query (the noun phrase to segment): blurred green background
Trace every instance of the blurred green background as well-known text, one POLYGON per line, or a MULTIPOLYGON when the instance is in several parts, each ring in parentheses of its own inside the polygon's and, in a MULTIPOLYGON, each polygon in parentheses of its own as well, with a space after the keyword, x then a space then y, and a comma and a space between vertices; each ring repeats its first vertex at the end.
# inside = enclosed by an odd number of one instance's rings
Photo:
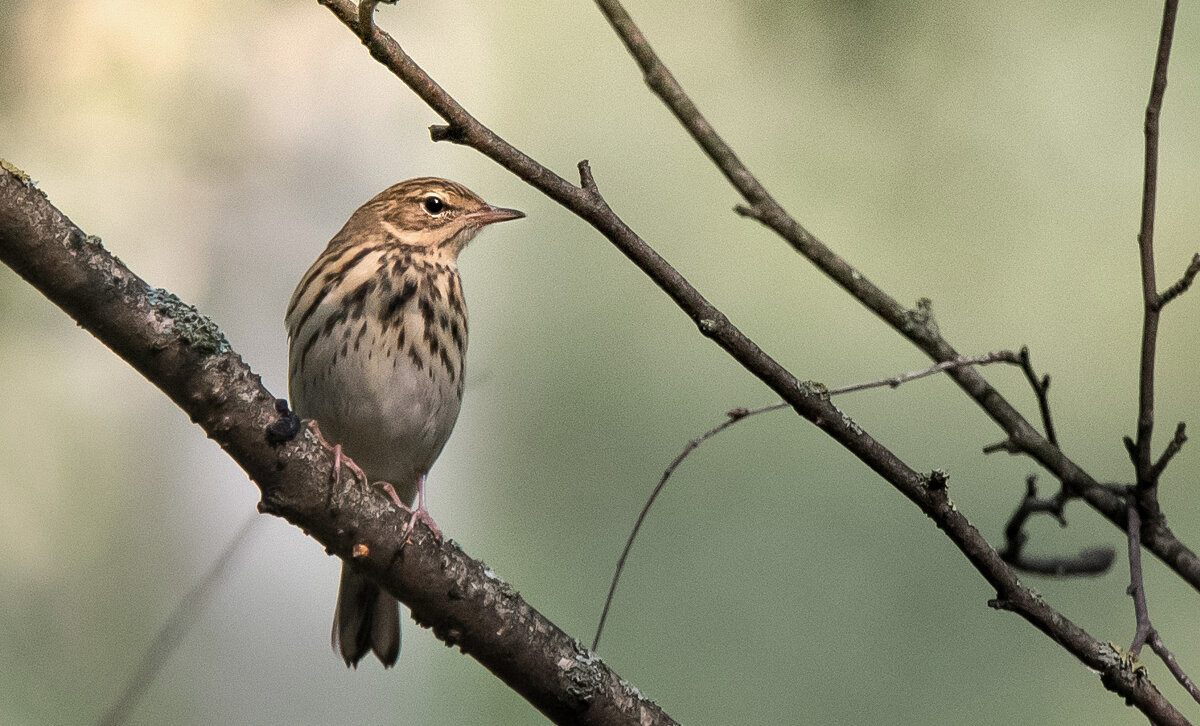
MULTIPOLYGON (((771 403, 771 393, 706 341, 663 295, 592 230, 473 151, 429 141, 426 126, 439 121, 316 3, 255 0, 167 3, 150 0, 0 0, 0 154, 28 171, 56 204, 152 284, 170 289, 212 317, 276 395, 286 394, 283 308, 299 276, 356 206, 394 181, 426 173, 450 177, 529 218, 488 231, 461 259, 472 319, 468 391, 458 428, 431 476, 431 508, 442 528, 566 630, 590 643, 615 560, 642 501, 681 446, 737 406, 771 403)), ((1068 453, 1101 480, 1131 476, 1120 437, 1133 432, 1140 307, 1135 245, 1141 177, 1142 122, 1161 10, 1156 3, 635 1, 628 8, 711 121, 796 217, 902 302, 930 296, 942 331, 965 354, 1030 345, 1038 371, 1051 373, 1059 436, 1068 453)), ((989 588, 923 515, 811 426, 784 412, 746 422, 694 454, 664 494, 630 560, 600 655, 682 723, 1143 724, 1073 658, 1016 616, 988 610, 989 588)), ((164 619, 254 508, 256 490, 239 470, 156 390, 5 268, 0 287, 0 723, 88 724, 108 709, 164 619)), ((586 2, 411 2, 380 9, 379 19, 450 92, 500 134, 567 178, 585 157, 614 208, 764 348, 801 377, 841 386, 923 367, 927 361, 758 225, 730 213, 737 197, 654 98, 597 10, 586 2)), ((339 564, 293 527, 267 516, 129 724, 542 723, 542 718, 483 669, 408 621, 400 667, 346 670, 327 645, 339 564)), ((994 543, 1034 466, 1027 459, 979 453, 1000 432, 944 379, 842 398, 839 406, 918 469, 946 468, 954 501, 994 543)), ((1176 279, 1200 241, 1200 19, 1184 7, 1164 114, 1157 245, 1161 287, 1176 279)), ((1157 451, 1181 418, 1200 425, 1200 297, 1194 292, 1168 309, 1161 332, 1157 451)), ((1134 626, 1124 563, 1105 577, 1072 581, 1024 579, 1098 639, 1128 644, 1134 626)), ((1185 666, 1200 675, 1197 595, 1153 560, 1147 577, 1152 617, 1185 666)), ((1195 442, 1171 465, 1162 494, 1172 525, 1194 548, 1200 540, 1195 442)), ((1124 540, 1084 506, 1071 506, 1069 530, 1037 521, 1031 551, 1050 554, 1124 540)), ((985 374, 1033 420, 1037 408, 1018 371, 991 367, 985 374)), ((1157 660, 1149 673, 1176 703, 1197 714, 1157 660)))

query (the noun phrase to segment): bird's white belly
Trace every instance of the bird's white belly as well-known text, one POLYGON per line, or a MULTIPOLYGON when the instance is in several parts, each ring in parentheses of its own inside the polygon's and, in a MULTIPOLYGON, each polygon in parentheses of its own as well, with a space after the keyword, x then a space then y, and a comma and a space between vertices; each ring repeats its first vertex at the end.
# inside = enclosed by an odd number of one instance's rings
MULTIPOLYGON (((316 419, 330 444, 341 444, 345 452, 373 479, 392 482, 401 498, 411 502, 418 478, 431 467, 446 442, 458 416, 460 403, 455 386, 445 384, 444 376, 432 377, 428 365, 418 367, 403 350, 397 350, 373 322, 363 335, 346 336, 340 329, 316 342, 308 354, 302 379, 293 368, 289 382, 293 408, 300 417, 316 419)), ((358 333, 363 320, 344 323, 358 333)))

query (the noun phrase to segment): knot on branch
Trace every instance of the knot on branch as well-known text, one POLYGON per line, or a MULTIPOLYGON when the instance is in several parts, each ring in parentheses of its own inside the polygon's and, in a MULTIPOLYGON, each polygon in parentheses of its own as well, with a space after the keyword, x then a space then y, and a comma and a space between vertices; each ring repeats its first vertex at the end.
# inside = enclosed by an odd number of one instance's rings
POLYGON ((266 439, 269 445, 275 447, 292 440, 297 436, 302 426, 301 419, 290 410, 287 399, 275 399, 275 410, 280 415, 279 419, 269 425, 266 430, 266 439))

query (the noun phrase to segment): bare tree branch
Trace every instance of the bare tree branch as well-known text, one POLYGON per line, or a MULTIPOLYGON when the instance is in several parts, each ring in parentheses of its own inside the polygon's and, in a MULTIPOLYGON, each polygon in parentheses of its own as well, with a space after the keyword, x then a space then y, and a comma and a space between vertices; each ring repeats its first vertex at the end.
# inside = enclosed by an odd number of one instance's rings
POLYGON ((286 519, 325 546, 330 553, 352 562, 411 608, 413 618, 443 641, 471 655, 557 724, 671 724, 675 722, 587 650, 533 608, 482 563, 468 558, 457 545, 421 535, 406 545, 399 538, 407 519, 376 489, 343 471, 340 488, 333 489, 332 455, 307 429, 289 442, 281 442, 277 401, 208 319, 166 291, 151 287, 105 250, 96 237, 88 237, 27 182, 5 169, 0 172, 0 259, 171 398, 246 471, 261 489, 260 510, 286 519))
MULTIPOLYGON (((1099 546, 1087 548, 1072 556, 1030 556, 1023 551, 1029 537, 1024 530, 1025 523, 1035 514, 1048 514, 1054 517, 1062 527, 1066 527, 1065 506, 1071 500, 1078 497, 1067 487, 1062 485, 1053 497, 1044 500, 1037 495, 1037 475, 1030 475, 1026 481, 1026 493, 1005 527, 1005 544, 1001 551, 1002 557, 1014 567, 1025 572, 1055 577, 1099 575, 1107 571, 1115 561, 1115 552, 1111 547, 1099 546)), ((1028 347, 1022 347, 1019 354, 1019 362, 1028 382, 1035 393, 1047 439, 1055 447, 1058 443, 1048 399, 1050 375, 1038 376, 1033 368, 1028 347)), ((985 454, 1000 451, 1018 452, 1007 441, 984 448, 985 454)))
POLYGON ((752 410, 741 408, 730 410, 725 421, 688 442, 683 449, 669 464, 641 510, 637 518, 619 558, 601 614, 592 646, 592 651, 598 651, 600 640, 626 560, 650 510, 674 472, 697 447, 738 422, 752 416, 789 407, 787 403, 780 403, 752 410))
POLYGON ((905 373, 885 379, 856 384, 831 389, 827 392, 832 396, 882 387, 896 388, 909 382, 964 366, 981 366, 999 362, 1014 364, 1019 362, 1019 356, 1011 351, 1004 350, 991 352, 980 356, 964 357, 949 361, 945 361, 924 369, 905 373))
POLYGON ((1200 703, 1200 687, 1185 673, 1173 654, 1165 645, 1157 631, 1152 631, 1149 643, 1154 651, 1164 662, 1179 684, 1184 687, 1194 700, 1200 703))
MULTIPOLYGON (((419 67, 385 31, 359 23, 358 7, 349 0, 319 0, 368 47, 369 52, 414 91, 427 105, 446 120, 449 126, 430 129, 435 140, 449 140, 472 147, 493 160, 591 224, 654 281, 693 320, 703 335, 710 338, 799 412, 900 491, 936 523, 997 592, 996 606, 1015 611, 1090 667, 1102 672, 1102 682, 1159 723, 1187 722, 1144 676, 1135 675, 1107 644, 1100 643, 1028 590, 960 511, 952 504, 944 487, 929 487, 929 479, 905 464, 831 404, 818 388, 801 382, 758 347, 623 222, 602 197, 585 162, 580 164, 581 187, 572 185, 515 148, 471 116, 419 67)), ((1106 490, 1099 491, 1105 497, 1112 497, 1106 490)))
POLYGON ((1129 523, 1127 541, 1131 583, 1127 589, 1134 602, 1136 627, 1130 648, 1132 653, 1139 653, 1148 639, 1153 628, 1150 620, 1144 586, 1140 543, 1141 523, 1134 498, 1130 497, 1128 508, 1129 523))
MULTIPOLYGON (((737 213, 756 219, 776 233, 858 301, 937 362, 953 360, 961 356, 922 315, 903 306, 791 217, 746 167, 701 114, 651 46, 618 0, 596 0, 597 4, 640 67, 648 86, 665 104, 749 205, 735 207, 737 213)), ((1027 454, 1118 527, 1126 527, 1125 504, 1067 456, 1060 448, 1043 436, 972 366, 949 371, 950 377, 1007 433, 1008 441, 984 450, 1027 454)), ((1200 590, 1200 559, 1171 532, 1164 521, 1156 520, 1146 533, 1145 546, 1195 589, 1200 590)))
POLYGON ((1144 312, 1140 360, 1138 417, 1132 455, 1139 495, 1138 499, 1144 515, 1154 519, 1161 519, 1156 493, 1157 481, 1151 451, 1154 421, 1155 366, 1161 303, 1157 289, 1154 250, 1154 227, 1156 203, 1159 132, 1159 122, 1165 90, 1177 8, 1177 0, 1166 0, 1164 10, 1150 96, 1145 115, 1145 149, 1140 231, 1138 237, 1144 312))
POLYGON ((1182 668, 1173 654, 1167 647, 1161 635, 1153 625, 1150 617, 1144 581, 1140 544, 1141 522, 1134 496, 1130 496, 1128 508, 1129 523, 1127 540, 1130 569, 1130 584, 1126 591, 1132 598, 1134 603, 1136 627, 1130 650, 1134 654, 1140 654, 1144 645, 1149 643, 1156 654, 1161 658, 1175 678, 1196 701, 1200 703, 1200 690, 1182 668))

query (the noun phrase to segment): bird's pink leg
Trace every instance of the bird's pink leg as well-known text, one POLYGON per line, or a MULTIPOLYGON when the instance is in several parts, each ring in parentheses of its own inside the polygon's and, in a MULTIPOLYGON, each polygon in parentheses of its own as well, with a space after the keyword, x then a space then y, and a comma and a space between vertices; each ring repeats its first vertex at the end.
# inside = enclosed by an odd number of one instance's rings
MULTIPOLYGON (((418 485, 418 492, 417 507, 411 510, 411 516, 404 530, 404 538, 406 539, 412 532, 418 520, 424 523, 439 541, 443 538, 441 530, 435 523, 428 511, 425 502, 425 474, 419 478, 418 485)), ((395 497, 394 489, 393 491, 393 497, 395 497)))
MULTIPOLYGON (((404 528, 402 539, 406 540, 412 533, 418 520, 424 523, 439 540, 443 538, 441 531, 432 518, 425 505, 425 476, 421 475, 418 482, 418 504, 416 509, 406 505, 398 495, 392 484, 385 481, 374 482, 374 485, 383 489, 389 496, 392 502, 402 511, 410 513, 410 517, 404 528)), ((310 419, 309 424, 318 441, 327 448, 332 450, 334 458, 333 471, 335 489, 340 483, 340 470, 343 463, 360 479, 365 482, 370 482, 361 468, 348 456, 343 453, 341 444, 330 445, 323 436, 315 419, 310 419)))

